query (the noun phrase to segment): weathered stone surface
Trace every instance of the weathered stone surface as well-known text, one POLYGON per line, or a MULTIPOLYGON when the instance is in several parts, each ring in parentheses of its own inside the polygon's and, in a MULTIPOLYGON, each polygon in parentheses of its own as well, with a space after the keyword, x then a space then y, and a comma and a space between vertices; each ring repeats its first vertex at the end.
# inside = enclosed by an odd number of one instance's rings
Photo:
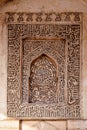
POLYGON ((57 12, 55 11, 60 12, 70 12, 68 11, 74 12, 72 11, 76 12, 74 11, 79 12, 77 11, 82 12, 87 12, 87 3, 85 2, 83 1, 85 0, 81 0, 75 1, 77 0, 70 1, 72 0, 66 0, 66 3, 65 0, 53 0, 55 1, 51 0, 50 1, 49 3, 49 0, 34 0, 36 1, 32 0, 33 1, 29 0, 26 0, 26 2, 23 0, 15 0, 12 2, 10 2, 6 4, 2 9, 1 7, 1 12, 6 12, 11 11, 20 12, 24 11, 27 12, 31 11, 29 12, 39 12, 43 11, 47 12, 51 11, 52 13, 52 11, 57 12))
POLYGON ((81 103, 82 113, 82 117, 85 119, 87 119, 87 53, 86 55, 87 51, 87 13, 84 13, 83 18, 83 31, 82 46, 82 50, 81 48, 82 54, 82 73, 81 77, 82 75, 81 80, 81 101, 82 99, 81 103))
POLYGON ((67 121, 68 126, 68 130, 87 130, 87 121, 83 120, 70 120, 72 121, 67 121))
POLYGON ((23 121, 22 124, 22 130, 66 130, 66 122, 62 121, 57 122, 59 121, 23 121))
POLYGON ((15 120, 11 121, 13 120, 6 121, 8 120, 3 120, 5 121, 0 121, 0 130, 19 130, 19 121, 15 120))
POLYGON ((5 18, 1 13, 0 15, 0 119, 6 118, 7 116, 7 102, 6 104, 7 100, 7 95, 6 97, 7 93, 7 86, 6 88, 7 84, 7 41, 6 43, 7 39, 7 30, 6 26, 4 22, 4 18, 5 18))

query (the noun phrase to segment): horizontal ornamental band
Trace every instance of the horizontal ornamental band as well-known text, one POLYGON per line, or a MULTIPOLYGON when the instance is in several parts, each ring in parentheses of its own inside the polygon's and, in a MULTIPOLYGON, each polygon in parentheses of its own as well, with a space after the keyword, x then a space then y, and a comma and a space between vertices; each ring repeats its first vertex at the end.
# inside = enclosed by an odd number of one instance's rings
POLYGON ((31 12, 30 13, 26 12, 27 13, 23 12, 17 12, 19 13, 13 12, 7 12, 6 15, 7 13, 6 18, 6 22, 9 23, 24 23, 28 22, 27 23, 31 22, 35 23, 34 22, 40 23, 43 22, 51 22, 64 23, 68 23, 66 22, 73 23, 80 23, 82 18, 82 13, 78 12, 69 12, 55 13, 54 12, 50 13, 47 13, 43 12, 45 13, 41 12, 37 13, 31 12))

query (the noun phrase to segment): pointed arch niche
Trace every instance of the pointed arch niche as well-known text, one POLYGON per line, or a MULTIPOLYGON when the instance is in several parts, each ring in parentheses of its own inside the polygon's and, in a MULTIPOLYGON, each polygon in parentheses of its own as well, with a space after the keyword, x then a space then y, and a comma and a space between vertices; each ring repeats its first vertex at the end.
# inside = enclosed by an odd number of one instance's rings
POLYGON ((66 100, 65 93, 66 93, 65 88, 65 67, 66 69, 65 62, 65 48, 66 41, 63 39, 43 39, 38 39, 34 40, 29 38, 25 38, 23 41, 23 46, 22 44, 23 51, 22 70, 22 101, 23 103, 27 102, 30 105, 37 104, 42 105, 43 103, 46 104, 56 104, 60 105, 65 103, 65 98, 66 100))
POLYGON ((29 103, 57 103, 57 95, 58 93, 57 94, 58 86, 58 77, 57 79, 58 75, 57 76, 58 71, 56 70, 58 70, 56 62, 51 58, 45 54, 40 55, 39 57, 32 61, 30 68, 30 72, 29 85, 29 103))

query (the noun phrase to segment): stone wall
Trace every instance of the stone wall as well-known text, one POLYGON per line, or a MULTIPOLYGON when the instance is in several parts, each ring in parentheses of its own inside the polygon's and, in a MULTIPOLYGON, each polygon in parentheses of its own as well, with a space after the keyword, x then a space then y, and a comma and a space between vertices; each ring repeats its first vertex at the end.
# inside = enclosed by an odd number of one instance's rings
POLYGON ((14 0, 16 1, 6 3, 8 4, 2 5, 4 6, 0 8, 0 130, 28 130, 45 130, 43 129, 52 130, 71 130, 75 129, 74 130, 80 129, 78 130, 86 130, 87 128, 87 55, 86 57, 87 49, 87 1, 85 0, 77 0, 79 1, 73 0, 74 1, 68 0, 49 0, 51 1, 45 0, 35 0, 37 1, 31 0, 26 0, 26 2, 23 0, 14 0), (81 61, 81 95, 80 94, 81 100, 81 119, 79 120, 67 120, 45 121, 38 121, 20 120, 22 119, 18 120, 12 119, 12 120, 7 117, 7 68, 8 50, 8 38, 7 25, 5 21, 6 14, 5 13, 8 12, 82 12, 83 14, 83 18, 82 22, 83 26, 82 38, 81 57, 82 58, 81 61))

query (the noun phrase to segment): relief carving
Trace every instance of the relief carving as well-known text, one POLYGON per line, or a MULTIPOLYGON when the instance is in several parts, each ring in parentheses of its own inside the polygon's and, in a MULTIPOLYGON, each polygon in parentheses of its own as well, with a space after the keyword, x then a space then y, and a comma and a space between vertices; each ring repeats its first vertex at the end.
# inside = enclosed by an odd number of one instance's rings
MULTIPOLYGON (((34 85, 35 87, 35 92, 39 93, 38 94, 38 98, 33 100, 39 103, 39 102, 48 103, 54 103, 63 102, 65 97, 64 98, 65 89, 64 91, 65 83, 65 65, 64 67, 65 61, 64 62, 65 53, 65 40, 61 39, 61 40, 40 40, 26 40, 26 38, 23 42, 23 67, 24 65, 23 74, 23 80, 24 78, 23 85, 23 102, 27 101, 27 97, 26 94, 28 91, 30 92, 30 95, 29 100, 31 100, 32 100, 35 95, 35 94, 31 93, 34 91, 34 85), (29 87, 29 91, 28 87, 25 91, 24 87, 25 88, 26 81, 27 81, 27 85, 26 86, 30 86, 29 87), (29 85, 28 84, 28 78, 26 77, 29 77, 29 85), (30 70, 30 76, 29 73, 28 73, 29 71, 27 70, 30 70), (43 102, 42 99, 42 94, 43 96, 43 102), (59 80, 58 77, 58 73, 59 75, 59 80), (62 91, 59 90, 62 88, 62 91), (61 51, 60 49, 61 46, 61 51), (30 68, 29 66, 30 63, 30 68), (39 94, 40 91, 40 96, 39 94), (59 84, 59 88, 58 86, 59 84)), ((32 101, 30 101, 31 103, 32 101)))
POLYGON ((57 100, 57 95, 58 87, 57 85, 58 83, 57 79, 58 81, 57 76, 57 67, 55 63, 51 61, 51 59, 45 55, 43 54, 38 58, 31 64, 30 73, 30 79, 29 77, 30 82, 28 83, 30 83, 29 90, 30 95, 29 96, 29 103, 55 103, 59 102, 57 100))
POLYGON ((76 13, 72 12, 67 12, 57 13, 53 12, 49 13, 41 13, 43 12, 35 13, 30 13, 32 12, 28 13, 26 13, 22 12, 24 13, 18 12, 20 13, 12 12, 7 12, 7 15, 6 22, 10 23, 13 22, 73 22, 77 23, 81 21, 81 13, 77 12, 76 13))
POLYGON ((80 67, 80 59, 81 37, 81 30, 82 32, 81 23, 81 13, 54 13, 55 17, 54 18, 52 13, 45 13, 45 18, 43 19, 43 13, 8 13, 6 20, 8 24, 8 91, 8 107, 7 112, 9 117, 25 118, 34 119, 72 119, 72 118, 76 119, 80 118, 80 67), (44 22, 46 23, 42 24, 43 20, 44 22), (29 22, 34 22, 32 23, 29 22))

